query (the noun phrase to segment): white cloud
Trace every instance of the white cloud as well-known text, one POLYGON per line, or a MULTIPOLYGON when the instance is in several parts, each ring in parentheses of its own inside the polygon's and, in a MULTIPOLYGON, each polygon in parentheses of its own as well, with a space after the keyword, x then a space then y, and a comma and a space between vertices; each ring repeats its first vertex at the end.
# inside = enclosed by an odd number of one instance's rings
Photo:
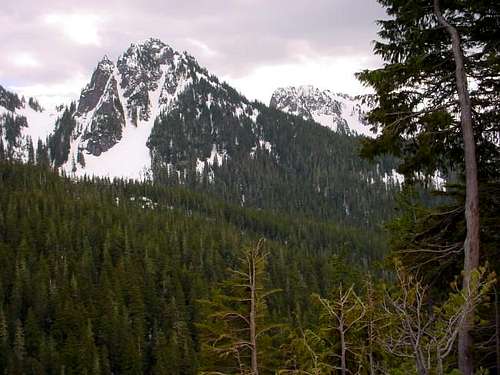
POLYGON ((205 43, 199 40, 191 38, 186 38, 186 42, 187 41, 195 47, 207 57, 211 57, 217 55, 218 53, 217 51, 211 48, 205 43))
POLYGON ((316 57, 314 58, 302 57, 297 62, 286 64, 261 66, 253 70, 249 75, 242 77, 235 77, 227 76, 223 78, 250 99, 256 99, 268 104, 273 91, 278 87, 304 85, 313 85, 322 89, 328 89, 334 92, 343 92, 351 95, 365 93, 368 91, 357 80, 353 74, 367 68, 372 68, 368 58, 358 57, 344 57, 340 58, 326 57, 316 57))
POLYGON ((99 27, 104 20, 101 16, 93 14, 79 14, 75 13, 73 14, 48 14, 44 16, 44 22, 48 25, 59 29, 69 38, 76 43, 84 45, 95 45, 99 46, 101 43, 101 39, 99 33, 99 27))
POLYGON ((52 108, 57 105, 64 104, 68 104, 73 100, 77 99, 82 89, 88 81, 88 77, 81 73, 80 73, 67 80, 50 84, 37 84, 22 86, 10 87, 11 90, 27 97, 36 97, 45 108, 52 108))
POLYGON ((28 52, 18 52, 9 56, 8 58, 12 64, 18 67, 25 68, 35 68, 40 66, 41 65, 38 59, 36 59, 34 55, 28 52))

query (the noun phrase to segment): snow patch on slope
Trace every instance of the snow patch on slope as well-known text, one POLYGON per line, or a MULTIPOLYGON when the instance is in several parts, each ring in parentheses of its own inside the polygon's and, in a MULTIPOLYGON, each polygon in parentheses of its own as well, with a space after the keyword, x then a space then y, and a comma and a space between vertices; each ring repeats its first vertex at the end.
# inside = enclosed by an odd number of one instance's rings
POLYGON ((332 115, 323 114, 319 113, 312 113, 313 120, 323 126, 329 128, 334 131, 338 131, 338 125, 334 123, 332 115))
POLYGON ((311 86, 301 86, 297 87, 278 88, 273 94, 270 105, 289 114, 300 116, 307 120, 310 119, 334 131, 345 131, 351 134, 362 135, 372 137, 376 135, 365 124, 363 118, 364 113, 367 109, 363 104, 361 98, 357 97, 352 97, 345 94, 334 93, 329 90, 321 90, 311 86))
POLYGON ((385 173, 383 177, 382 176, 382 181, 387 185, 402 185, 404 182, 404 176, 396 171, 395 169, 392 169, 391 174, 385 173))
MULTIPOLYGON (((89 112, 77 117, 77 129, 76 136, 71 145, 70 155, 67 163, 63 166, 64 170, 77 176, 87 175, 112 178, 118 177, 141 180, 149 178, 151 174, 151 157, 147 142, 152 131, 156 119, 162 113, 171 111, 177 103, 178 97, 193 83, 188 71, 180 70, 184 73, 179 74, 179 66, 185 63, 185 55, 175 55, 171 64, 167 62, 160 65, 161 75, 152 86, 154 90, 148 91, 148 117, 145 121, 138 116, 137 126, 132 121, 133 114, 129 111, 127 103, 130 99, 130 95, 126 97, 122 74, 118 68, 114 67, 107 84, 113 79, 117 82, 118 97, 125 113, 125 121, 120 140, 109 149, 97 156, 84 152, 85 166, 80 165, 72 161, 77 159, 77 153, 85 148, 85 142, 82 138, 85 130, 91 126, 95 110, 99 108, 103 99, 89 112), (174 81, 175 85, 172 93, 172 85, 174 81)), ((128 67, 138 63, 133 57, 127 60, 128 67)), ((142 88, 140 82, 133 92, 142 88)))
MULTIPOLYGON (((152 104, 151 109, 151 115, 147 121, 139 121, 136 127, 134 126, 129 116, 125 116, 125 125, 122 131, 122 137, 120 141, 107 151, 98 156, 89 154, 85 154, 85 167, 77 165, 77 170, 75 174, 78 176, 89 175, 112 178, 117 176, 125 178, 142 180, 147 178, 149 174, 151 160, 149 149, 146 144, 149 136, 154 125, 154 121, 159 114, 159 99, 162 91, 165 78, 164 72, 155 91, 149 92, 149 100, 152 104)), ((118 92, 122 103, 125 102, 121 85, 121 78, 117 69, 114 69, 113 74, 118 83, 118 92)), ((72 148, 72 155, 76 158, 75 153, 76 149, 72 148)), ((90 113, 88 119, 92 120, 92 116, 90 113)), ((72 167, 71 164, 65 168, 72 167)))
MULTIPOLYGON (((222 152, 218 152, 216 144, 214 143, 211 151, 211 155, 205 160, 200 160, 198 157, 196 167, 197 173, 201 175, 204 172, 205 166, 213 166, 216 162, 219 167, 227 158, 227 153, 224 149, 222 152)), ((213 178, 213 172, 209 171, 209 180, 211 181, 213 178)))
POLYGON ((23 135, 31 138, 35 149, 36 149, 39 138, 44 144, 48 136, 53 131, 54 127, 58 114, 56 111, 49 112, 48 110, 42 110, 41 112, 33 110, 29 105, 26 105, 17 112, 18 114, 26 117, 28 123, 28 127, 23 128, 23 135))
MULTIPOLYGON (((23 99, 20 107, 12 111, 0 106, 0 120, 4 117, 9 116, 15 119, 23 117, 26 119, 26 126, 20 127, 20 133, 16 140, 16 145, 11 145, 13 153, 12 158, 25 162, 28 162, 28 147, 31 140, 33 146, 33 150, 36 154, 39 139, 45 144, 48 136, 53 130, 58 114, 56 110, 50 111, 43 109, 35 110, 23 99)), ((6 132, 2 130, 2 141, 6 149, 8 145, 6 137, 6 132)), ((4 124, 0 121, 0 128, 4 124)))

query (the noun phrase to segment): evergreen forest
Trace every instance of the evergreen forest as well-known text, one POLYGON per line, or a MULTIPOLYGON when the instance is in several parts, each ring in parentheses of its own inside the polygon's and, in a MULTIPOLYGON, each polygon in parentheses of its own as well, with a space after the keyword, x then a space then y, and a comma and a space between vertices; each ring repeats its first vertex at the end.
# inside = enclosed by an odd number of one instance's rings
MULTIPOLYGON (((74 374, 257 375, 390 374, 447 375, 500 374, 500 37, 500 2, 496 0, 378 0, 388 16, 379 22, 374 52, 383 62, 379 68, 362 70, 355 76, 371 92, 363 98, 368 109, 364 119, 376 133, 373 138, 336 133, 313 122, 247 100, 228 85, 215 83, 216 78, 193 80, 173 110, 156 118, 148 144, 152 160, 151 176, 141 181, 68 175, 58 168, 68 160, 77 109, 75 103, 64 109, 48 142, 30 146, 26 161, 15 157, 15 142, 26 125, 21 118, 3 114, 0 139, 0 374, 74 374), (395 171, 405 178, 402 184, 387 177, 395 171), (230 156, 220 165, 216 159, 221 152, 230 156), (436 184, 436 176, 445 176, 444 184, 436 184), (198 167, 198 159, 213 161, 198 167)), ((0 87, 0 106, 17 109, 19 98, 0 87)), ((73 163, 85 163, 83 152, 73 163)), ((195 78, 199 66, 191 66, 195 78)), ((41 107, 30 99, 32 109, 41 107)))

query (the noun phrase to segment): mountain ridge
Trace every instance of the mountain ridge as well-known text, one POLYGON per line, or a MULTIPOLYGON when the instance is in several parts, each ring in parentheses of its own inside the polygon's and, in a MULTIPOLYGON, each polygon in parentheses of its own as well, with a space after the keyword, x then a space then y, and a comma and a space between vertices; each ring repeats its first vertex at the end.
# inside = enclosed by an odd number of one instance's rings
MULTIPOLYGON (((360 158, 358 151, 360 137, 346 125, 344 131, 333 131, 313 118, 250 101, 231 86, 212 75, 186 52, 179 53, 158 39, 148 39, 145 43, 132 45, 114 62, 105 56, 97 65, 88 84, 84 87, 78 101, 66 106, 59 114, 48 140, 48 158, 53 166, 72 176, 95 176, 155 181, 160 184, 181 185, 217 196, 233 204, 317 217, 371 225, 390 214, 392 195, 401 184, 394 176, 395 163, 389 158, 382 158, 374 164, 360 158), (381 211, 379 201, 387 202, 381 211)), ((338 115, 339 126, 348 122, 341 117, 342 104, 338 95, 334 98, 323 95, 332 106, 331 114, 338 115)))
POLYGON ((375 135, 369 128, 364 116, 367 109, 363 101, 363 95, 352 96, 344 93, 334 93, 329 90, 322 90, 311 85, 305 85, 301 86, 290 86, 276 89, 273 93, 270 102, 270 106, 279 110, 302 117, 307 120, 312 120, 332 130, 354 135, 361 135, 372 137, 375 135))
MULTIPOLYGON (((125 52, 118 57, 115 64, 106 54, 98 63, 89 82, 82 90, 75 109, 70 114, 75 123, 65 127, 65 133, 69 133, 69 142, 60 138, 59 143, 66 145, 60 157, 53 157, 54 164, 67 172, 81 176, 87 174, 111 177, 144 178, 150 173, 152 156, 145 147, 153 130, 154 122, 160 115, 172 109, 179 95, 196 80, 205 79, 211 86, 230 87, 226 83, 222 84, 204 68, 200 67, 194 58, 186 52, 179 53, 159 39, 151 38, 139 43, 132 43, 125 52), (135 161, 126 168, 119 168, 119 162, 126 152, 137 151, 129 158, 135 161)), ((332 130, 352 135, 374 135, 367 128, 362 117, 362 107, 360 98, 342 94, 334 94, 328 90, 320 90, 312 86, 289 87, 276 89, 270 101, 270 107, 313 121, 332 130)), ((224 160, 223 151, 219 152, 212 146, 204 159, 197 158, 197 171, 202 172, 204 163, 212 165, 216 155, 219 162, 224 160)), ((244 96, 240 95, 243 104, 237 109, 237 117, 244 115, 250 104, 250 117, 255 124, 258 112, 244 96)), ((59 118, 54 123, 53 130, 45 129, 42 135, 44 139, 50 134, 55 144, 62 116, 58 112, 59 118)), ((270 151, 272 147, 269 141, 260 138, 253 146, 251 153, 263 145, 265 150, 270 151)), ((208 95, 205 103, 210 106, 212 98, 208 95)), ((26 144, 20 154, 26 153, 26 144)))

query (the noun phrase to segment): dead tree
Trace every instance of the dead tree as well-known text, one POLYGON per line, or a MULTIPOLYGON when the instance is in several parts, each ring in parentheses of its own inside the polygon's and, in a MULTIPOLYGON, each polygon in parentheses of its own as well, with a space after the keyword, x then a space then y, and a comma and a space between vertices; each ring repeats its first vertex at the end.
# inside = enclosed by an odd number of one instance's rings
MULTIPOLYGON (((440 24, 450 36, 452 43, 453 58, 455 63, 455 71, 456 85, 460 108, 461 125, 464 148, 466 195, 465 212, 467 232, 464 247, 463 292, 471 291, 471 278, 473 271, 479 267, 480 237, 479 204, 478 173, 477 168, 476 145, 474 137, 471 102, 468 87, 464 61, 464 54, 462 49, 460 35, 457 29, 446 20, 442 13, 439 0, 434 0, 434 12, 440 24)), ((472 332, 474 325, 474 310, 470 310, 459 329, 459 341, 458 346, 459 368, 463 375, 469 375, 473 373, 473 360, 471 351, 473 344, 472 332)))
POLYGON ((397 270, 398 289, 394 293, 387 292, 384 299, 383 308, 388 320, 386 334, 381 336, 381 343, 388 352, 398 357, 414 360, 418 375, 429 375, 431 369, 435 369, 439 375, 444 373, 444 361, 451 353, 462 326, 464 322, 483 300, 495 281, 495 274, 486 274, 485 267, 474 271, 471 276, 470 289, 465 291, 457 289, 443 305, 429 308, 428 301, 428 287, 417 278, 406 272, 399 264, 397 270))
MULTIPOLYGON (((233 358, 236 365, 234 366, 240 374, 258 375, 260 367, 260 356, 262 352, 259 347, 259 339, 270 330, 279 326, 266 323, 266 300, 269 295, 278 291, 276 290, 265 290, 263 283, 267 253, 263 249, 264 240, 260 240, 257 245, 246 250, 240 260, 240 268, 230 270, 232 277, 223 284, 223 291, 216 292, 211 300, 200 301, 209 309, 207 323, 197 325, 202 332, 203 342, 203 347, 210 353, 221 359, 233 358)), ((205 371, 204 374, 224 374, 219 371, 205 371)))
POLYGON ((365 316, 366 308, 364 304, 354 291, 354 286, 352 286, 345 291, 341 285, 338 290, 338 294, 335 300, 331 300, 321 297, 317 297, 330 319, 334 322, 334 328, 338 333, 340 344, 340 371, 342 375, 347 375, 347 352, 353 350, 348 345, 347 335, 362 319, 365 316))

